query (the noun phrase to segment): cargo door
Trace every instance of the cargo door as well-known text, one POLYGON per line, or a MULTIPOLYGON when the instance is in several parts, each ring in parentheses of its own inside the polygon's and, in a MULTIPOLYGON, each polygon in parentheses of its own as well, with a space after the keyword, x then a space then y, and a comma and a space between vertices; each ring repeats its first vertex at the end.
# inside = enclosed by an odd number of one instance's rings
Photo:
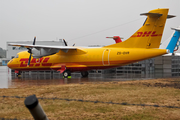
POLYGON ((110 65, 109 58, 110 53, 110 49, 106 49, 103 51, 102 58, 102 63, 105 67, 106 66, 110 65))

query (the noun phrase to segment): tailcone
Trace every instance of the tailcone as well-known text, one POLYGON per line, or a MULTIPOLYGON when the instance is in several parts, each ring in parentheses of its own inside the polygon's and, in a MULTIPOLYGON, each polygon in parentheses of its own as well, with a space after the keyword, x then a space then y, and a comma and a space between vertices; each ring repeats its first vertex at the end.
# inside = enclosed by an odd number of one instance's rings
POLYGON ((144 57, 148 59, 151 58, 159 56, 164 55, 169 53, 169 50, 167 49, 146 49, 145 52, 144 57))
POLYGON ((170 52, 170 50, 168 49, 166 49, 166 53, 169 54, 170 52))

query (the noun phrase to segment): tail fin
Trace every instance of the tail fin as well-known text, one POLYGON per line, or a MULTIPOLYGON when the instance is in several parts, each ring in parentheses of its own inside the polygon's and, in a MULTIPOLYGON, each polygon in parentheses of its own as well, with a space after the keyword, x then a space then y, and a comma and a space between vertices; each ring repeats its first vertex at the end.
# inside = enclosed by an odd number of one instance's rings
POLYGON ((146 15, 147 17, 147 18, 142 27, 137 31, 128 39, 120 43, 115 44, 107 46, 104 47, 114 47, 131 48, 159 48, 163 32, 166 20, 168 18, 175 17, 173 16, 168 16, 168 10, 170 9, 154 9, 156 10, 152 10, 147 13, 140 14, 142 15, 146 15))
POLYGON ((178 28, 172 28, 174 31, 175 29, 175 31, 166 49, 169 49, 171 54, 172 53, 173 53, 176 46, 178 50, 179 45, 177 45, 177 43, 180 37, 180 27, 178 28))

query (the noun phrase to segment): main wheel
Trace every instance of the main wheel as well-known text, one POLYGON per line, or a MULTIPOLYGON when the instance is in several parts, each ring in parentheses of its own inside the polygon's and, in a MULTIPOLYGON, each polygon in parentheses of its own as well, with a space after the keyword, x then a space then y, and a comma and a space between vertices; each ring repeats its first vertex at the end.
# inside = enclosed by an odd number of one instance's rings
POLYGON ((71 76, 71 72, 68 70, 67 70, 63 72, 63 76, 64 78, 68 78, 68 76, 71 76))
POLYGON ((89 73, 86 71, 82 71, 81 73, 82 77, 88 77, 89 73))

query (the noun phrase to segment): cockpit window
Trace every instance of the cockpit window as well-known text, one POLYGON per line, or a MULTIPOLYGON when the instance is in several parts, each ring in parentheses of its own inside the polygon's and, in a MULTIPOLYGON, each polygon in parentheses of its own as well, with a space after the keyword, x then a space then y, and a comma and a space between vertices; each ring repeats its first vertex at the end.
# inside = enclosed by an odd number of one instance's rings
POLYGON ((19 57, 18 53, 15 58, 18 58, 19 57))

